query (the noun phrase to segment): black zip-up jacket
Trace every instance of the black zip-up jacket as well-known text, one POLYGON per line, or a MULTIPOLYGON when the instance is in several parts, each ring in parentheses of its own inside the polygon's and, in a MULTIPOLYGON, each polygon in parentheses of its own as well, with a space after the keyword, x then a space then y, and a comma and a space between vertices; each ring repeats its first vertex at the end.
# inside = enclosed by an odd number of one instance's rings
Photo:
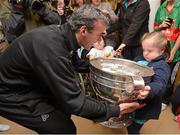
POLYGON ((112 117, 119 115, 119 105, 112 105, 105 102, 100 102, 90 97, 86 97, 85 95, 76 84, 75 75, 75 71, 71 61, 71 52, 76 50, 80 47, 75 36, 75 32, 73 32, 68 24, 61 25, 63 26, 53 25, 44 27, 36 29, 30 32, 24 34, 14 41, 11 46, 7 48, 5 52, 0 56, 0 115, 7 117, 6 114, 13 116, 18 115, 23 117, 34 116, 38 116, 49 112, 55 109, 58 109, 68 115, 74 114, 80 116, 97 121, 104 121, 112 117))

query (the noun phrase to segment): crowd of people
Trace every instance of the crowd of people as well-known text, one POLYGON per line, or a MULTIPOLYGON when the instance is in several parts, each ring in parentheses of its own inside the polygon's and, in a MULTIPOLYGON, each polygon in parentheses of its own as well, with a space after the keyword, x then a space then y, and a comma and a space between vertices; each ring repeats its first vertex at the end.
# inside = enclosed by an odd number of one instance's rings
MULTIPOLYGON (((177 101, 177 96, 173 95, 174 80, 172 80, 172 74, 175 78, 177 70, 173 70, 179 66, 180 58, 180 0, 166 0, 162 2, 155 15, 153 32, 149 32, 148 27, 149 23, 150 5, 148 0, 118 0, 114 10, 107 1, 97 0, 52 0, 48 1, 32 0, 13 0, 5 1, 1 0, 0 9, 0 42, 1 47, 0 64, 0 115, 35 131, 39 133, 77 133, 76 128, 71 118, 72 114, 76 115, 98 122, 102 122, 107 120, 112 117, 118 117, 120 114, 134 112, 134 122, 126 128, 129 134, 140 134, 140 130, 144 124, 150 119, 158 119, 161 111, 166 105, 172 101, 177 101), (114 105, 88 96, 77 86, 76 73, 83 72, 89 72, 89 61, 99 57, 114 57, 128 59, 152 68, 155 73, 150 83, 140 90, 137 96, 142 102, 122 103, 114 105)), ((179 101, 173 109, 173 113, 177 116, 180 112, 178 110, 180 106, 179 101)), ((6 131, 11 127, 4 125, 6 131)), ((4 131, 0 126, 0 131, 4 131)), ((180 89, 178 85, 176 89, 180 89)))

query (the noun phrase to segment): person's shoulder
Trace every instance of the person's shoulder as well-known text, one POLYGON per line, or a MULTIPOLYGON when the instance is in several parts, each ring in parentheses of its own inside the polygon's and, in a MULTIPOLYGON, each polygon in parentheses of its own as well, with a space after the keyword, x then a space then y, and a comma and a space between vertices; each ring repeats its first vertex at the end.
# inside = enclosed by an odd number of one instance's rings
POLYGON ((170 68, 168 64, 165 60, 161 59, 161 60, 156 61, 151 64, 155 66, 154 67, 163 69, 168 70, 170 70, 170 68))
POLYGON ((52 31, 52 29, 56 29, 55 26, 57 25, 48 25, 44 26, 41 26, 31 30, 26 33, 32 33, 41 32, 52 31))
POLYGON ((180 8, 180 0, 177 0, 174 7, 178 8, 176 7, 178 7, 179 10, 180 8))
POLYGON ((136 4, 137 2, 137 6, 140 6, 146 9, 146 8, 150 8, 150 4, 149 4, 148 0, 137 0, 136 4))

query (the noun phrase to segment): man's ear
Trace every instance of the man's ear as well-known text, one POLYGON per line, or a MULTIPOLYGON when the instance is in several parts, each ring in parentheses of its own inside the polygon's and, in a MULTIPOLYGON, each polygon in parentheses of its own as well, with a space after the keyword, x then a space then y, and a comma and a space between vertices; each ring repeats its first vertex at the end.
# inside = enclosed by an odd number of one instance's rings
POLYGON ((81 26, 80 30, 79 30, 82 36, 83 34, 83 36, 86 35, 87 31, 87 27, 85 26, 81 26))

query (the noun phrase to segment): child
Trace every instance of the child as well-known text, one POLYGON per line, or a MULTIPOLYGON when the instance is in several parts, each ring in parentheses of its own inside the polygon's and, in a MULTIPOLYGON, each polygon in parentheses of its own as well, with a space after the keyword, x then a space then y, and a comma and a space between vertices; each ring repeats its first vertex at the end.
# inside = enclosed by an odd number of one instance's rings
POLYGON ((141 98, 138 99, 144 99, 140 101, 146 105, 144 107, 135 111, 135 118, 132 124, 128 127, 127 126, 128 134, 139 134, 139 132, 142 127, 147 120, 152 119, 158 119, 161 111, 161 106, 162 100, 161 98, 163 93, 166 88, 170 74, 170 68, 166 62, 165 63, 166 56, 164 51, 167 44, 167 41, 163 33, 159 32, 154 32, 150 33, 147 33, 143 36, 141 40, 143 51, 143 56, 140 56, 136 58, 137 62, 150 67, 154 69, 155 74, 154 74, 150 83, 145 85, 149 86, 149 91, 150 92, 145 95, 144 94, 145 99, 141 98))
POLYGON ((102 37, 100 40, 95 43, 94 44, 93 46, 95 47, 91 49, 87 55, 87 56, 89 59, 90 60, 95 59, 93 58, 106 57, 113 57, 114 53, 113 51, 113 47, 109 46, 104 47, 105 43, 104 44, 104 40, 102 37))

